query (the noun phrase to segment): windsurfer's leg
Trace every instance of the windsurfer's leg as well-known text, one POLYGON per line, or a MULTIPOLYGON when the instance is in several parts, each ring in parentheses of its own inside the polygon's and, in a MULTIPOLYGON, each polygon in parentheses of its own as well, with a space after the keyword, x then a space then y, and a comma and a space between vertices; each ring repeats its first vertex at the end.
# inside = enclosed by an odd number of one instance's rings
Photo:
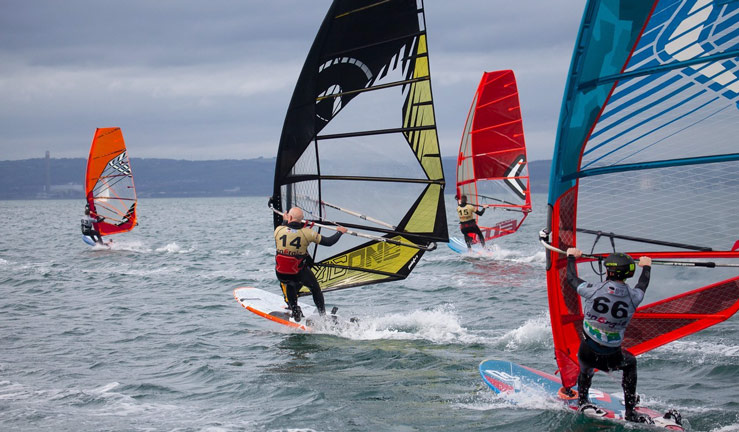
POLYGON ((589 403, 588 395, 594 373, 593 363, 596 361, 595 353, 590 349, 584 341, 582 341, 578 353, 578 359, 580 367, 580 372, 578 376, 578 404, 581 406, 589 403))
POLYGON ((325 304, 323 294, 319 284, 315 277, 315 276, 309 267, 304 267, 300 272, 300 276, 302 284, 310 289, 314 302, 319 312, 319 314, 324 315, 325 313, 325 304))
POLYGON ((624 393, 624 397, 625 411, 628 417, 634 410, 636 406, 637 396, 636 390, 637 382, 637 364, 636 359, 632 354, 627 351, 622 351, 623 359, 621 367, 623 373, 622 382, 622 386, 624 393))
POLYGON ((471 250, 472 244, 472 238, 469 234, 469 229, 466 227, 462 227, 461 230, 465 242, 467 246, 468 250, 471 250))
POLYGON ((292 311, 297 304, 297 293, 299 284, 289 280, 283 275, 276 272, 278 280, 282 289, 283 295, 284 300, 288 306, 292 311))
POLYGON ((477 236, 483 248, 485 247, 485 239, 479 227, 480 226, 475 225, 475 233, 477 236))
POLYGON ((583 372, 582 367, 578 376, 578 405, 584 405, 589 403, 588 395, 589 393, 589 389, 592 383, 592 379, 594 372, 592 368, 583 372))

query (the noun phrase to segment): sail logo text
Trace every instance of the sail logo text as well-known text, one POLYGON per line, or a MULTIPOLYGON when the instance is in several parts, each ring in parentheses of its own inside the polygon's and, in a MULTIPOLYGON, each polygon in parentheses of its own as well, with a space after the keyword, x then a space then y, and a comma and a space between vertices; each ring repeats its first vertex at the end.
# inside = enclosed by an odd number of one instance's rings
POLYGON ((499 222, 495 226, 488 228, 481 228, 486 238, 491 238, 498 237, 501 235, 509 234, 515 232, 518 222, 516 219, 512 219, 499 222))
POLYGON ((335 265, 340 267, 333 267, 321 266, 315 276, 320 283, 324 283, 346 276, 349 270, 355 269, 359 270, 366 269, 379 269, 383 263, 394 260, 400 256, 401 250, 400 246, 388 243, 378 243, 348 253, 330 260, 325 263, 335 265))

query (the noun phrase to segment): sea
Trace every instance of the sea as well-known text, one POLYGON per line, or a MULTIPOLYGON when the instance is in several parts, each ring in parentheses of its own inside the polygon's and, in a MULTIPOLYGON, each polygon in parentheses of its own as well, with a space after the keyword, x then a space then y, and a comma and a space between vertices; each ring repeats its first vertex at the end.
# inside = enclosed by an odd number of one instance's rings
MULTIPOLYGON (((535 394, 511 400, 496 396, 482 381, 477 367, 486 357, 507 360, 552 373, 556 370, 546 297, 545 255, 536 235, 546 222, 546 195, 533 196, 534 210, 519 232, 495 242, 488 253, 459 255, 443 244, 424 256, 406 280, 327 293, 326 304, 337 307, 340 315, 360 318, 358 324, 308 333, 291 330, 254 315, 239 305, 231 292, 242 285, 280 292, 273 270, 272 216, 264 197, 167 199, 139 199, 139 226, 132 232, 115 236, 112 248, 90 247, 81 241, 79 222, 85 201, 0 201, 0 431, 528 431, 655 430, 639 425, 620 425, 577 416, 557 402, 535 394)), ((689 431, 739 432, 739 318, 734 318, 638 357, 638 389, 643 403, 656 410, 679 409, 689 431)), ((620 393, 620 374, 596 374, 594 388, 620 393)), ((452 196, 447 197, 450 235, 459 236, 452 196)))

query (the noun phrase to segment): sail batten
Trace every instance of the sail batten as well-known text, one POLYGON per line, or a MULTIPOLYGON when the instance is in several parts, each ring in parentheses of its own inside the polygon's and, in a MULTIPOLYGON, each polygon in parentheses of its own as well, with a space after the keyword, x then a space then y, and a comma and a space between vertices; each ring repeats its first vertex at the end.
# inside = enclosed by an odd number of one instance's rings
MULTIPOLYGON (((326 15, 309 53, 295 88, 282 131, 276 164, 273 199, 275 210, 285 210, 298 205, 316 221, 334 221, 355 231, 382 235, 381 239, 344 235, 340 242, 330 248, 313 246, 310 252, 315 261, 314 273, 324 291, 402 279, 408 276, 424 252, 436 242, 448 240, 442 190, 444 183, 431 90, 423 9, 417 0, 335 0, 326 15)), ((283 221, 275 217, 275 227, 283 221)))

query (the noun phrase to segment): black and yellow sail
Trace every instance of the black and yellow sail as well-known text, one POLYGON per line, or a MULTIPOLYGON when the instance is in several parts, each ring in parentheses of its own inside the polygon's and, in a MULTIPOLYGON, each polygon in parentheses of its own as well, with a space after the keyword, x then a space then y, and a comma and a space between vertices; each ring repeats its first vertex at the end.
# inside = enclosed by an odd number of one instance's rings
MULTIPOLYGON (((313 247, 314 271, 324 291, 406 278, 423 254, 437 242, 447 242, 448 236, 443 196, 444 182, 432 97, 423 3, 419 0, 335 0, 324 19, 300 74, 284 123, 276 163, 273 200, 275 209, 285 211, 294 206, 302 207, 308 220, 330 224, 337 223, 350 229, 382 238, 386 241, 344 235, 334 247, 313 247)), ((282 217, 275 215, 275 226, 282 224, 282 217)))

